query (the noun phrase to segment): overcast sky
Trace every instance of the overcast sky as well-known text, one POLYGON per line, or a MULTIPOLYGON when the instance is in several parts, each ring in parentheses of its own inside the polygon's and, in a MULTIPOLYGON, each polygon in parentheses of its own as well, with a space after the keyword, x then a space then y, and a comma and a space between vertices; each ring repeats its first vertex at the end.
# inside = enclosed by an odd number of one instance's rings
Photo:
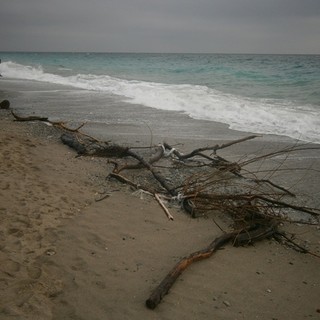
POLYGON ((320 54, 320 0, 1 0, 0 9, 0 51, 85 51, 108 52, 198 52, 221 53, 309 53, 320 54))

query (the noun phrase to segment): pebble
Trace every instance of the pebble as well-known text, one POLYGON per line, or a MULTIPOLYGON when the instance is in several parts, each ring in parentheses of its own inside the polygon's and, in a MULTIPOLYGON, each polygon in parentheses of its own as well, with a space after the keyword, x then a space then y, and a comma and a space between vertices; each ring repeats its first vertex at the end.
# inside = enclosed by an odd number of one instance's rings
POLYGON ((45 253, 47 254, 45 255, 52 256, 56 254, 56 251, 53 249, 48 249, 45 253))
POLYGON ((230 302, 226 301, 223 301, 223 304, 228 307, 232 306, 231 305, 230 302))
POLYGON ((267 289, 266 292, 271 293, 272 292, 271 289, 267 289))

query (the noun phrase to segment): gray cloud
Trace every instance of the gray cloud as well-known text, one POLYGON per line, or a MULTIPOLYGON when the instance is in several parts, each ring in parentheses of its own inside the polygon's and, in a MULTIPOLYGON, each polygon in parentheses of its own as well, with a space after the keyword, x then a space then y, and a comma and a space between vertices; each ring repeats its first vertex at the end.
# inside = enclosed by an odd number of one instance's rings
POLYGON ((0 50, 43 51, 112 51, 157 52, 242 52, 265 53, 320 53, 320 0, 314 0, 192 0, 54 0, 5 0, 1 5, 0 18, 0 50))

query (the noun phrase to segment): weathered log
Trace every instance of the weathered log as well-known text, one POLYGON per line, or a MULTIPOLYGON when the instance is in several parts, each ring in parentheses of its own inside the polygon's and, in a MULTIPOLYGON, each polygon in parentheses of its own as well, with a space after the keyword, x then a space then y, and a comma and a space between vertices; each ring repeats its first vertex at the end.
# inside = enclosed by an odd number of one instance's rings
POLYGON ((21 121, 19 122, 28 121, 40 121, 49 122, 48 118, 47 117, 31 116, 23 117, 16 115, 11 109, 11 113, 14 117, 16 121, 21 121))
POLYGON ((66 133, 63 133, 60 138, 63 143, 63 144, 67 145, 71 148, 75 150, 78 154, 82 155, 86 153, 87 151, 85 146, 77 139, 76 139, 75 135, 66 133))
POLYGON ((119 158, 123 157, 128 156, 128 148, 116 145, 109 144, 105 142, 93 141, 89 136, 82 137, 81 133, 77 134, 73 133, 65 133, 61 135, 61 141, 73 149, 78 152, 79 155, 86 155, 100 157, 114 157, 119 158), (83 138, 80 142, 79 136, 83 138))
POLYGON ((121 158, 129 156, 130 154, 128 153, 129 149, 128 147, 124 147, 116 144, 110 144, 103 142, 96 142, 98 143, 91 144, 88 147, 88 155, 93 156, 100 157, 121 158))
POLYGON ((209 258, 216 251, 235 237, 235 233, 227 233, 217 238, 206 248, 202 250, 194 252, 188 256, 181 259, 168 274, 157 287, 146 301, 146 306, 150 309, 155 309, 157 305, 161 302, 162 298, 167 294, 172 286, 176 280, 188 266, 194 262, 209 258))

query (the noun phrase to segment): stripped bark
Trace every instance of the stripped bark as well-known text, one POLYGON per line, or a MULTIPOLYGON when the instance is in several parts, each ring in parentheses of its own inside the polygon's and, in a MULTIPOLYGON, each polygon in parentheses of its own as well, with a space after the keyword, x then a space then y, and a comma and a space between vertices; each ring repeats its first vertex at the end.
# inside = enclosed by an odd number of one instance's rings
POLYGON ((212 257, 213 253, 234 238, 235 233, 227 233, 215 239, 209 246, 202 250, 192 253, 186 257, 182 258, 167 275, 156 288, 151 294, 149 298, 146 301, 146 306, 150 309, 155 309, 157 305, 161 302, 162 298, 167 294, 174 283, 177 279, 188 266, 195 262, 212 257))
POLYGON ((157 200, 160 205, 164 211, 169 220, 173 220, 172 221, 175 219, 173 217, 168 210, 162 201, 158 194, 155 193, 154 195, 156 200, 157 200))
POLYGON ((245 230, 239 233, 235 232, 226 233, 219 237, 209 244, 209 246, 204 249, 194 252, 187 256, 181 259, 171 270, 161 282, 154 290, 146 301, 146 306, 150 309, 155 309, 162 299, 168 293, 170 289, 178 278, 183 272, 189 266, 193 263, 206 259, 210 257, 219 249, 224 245, 230 242, 232 242, 234 246, 245 245, 253 243, 274 235, 276 231, 276 227, 264 226, 260 226, 253 230, 245 230))

